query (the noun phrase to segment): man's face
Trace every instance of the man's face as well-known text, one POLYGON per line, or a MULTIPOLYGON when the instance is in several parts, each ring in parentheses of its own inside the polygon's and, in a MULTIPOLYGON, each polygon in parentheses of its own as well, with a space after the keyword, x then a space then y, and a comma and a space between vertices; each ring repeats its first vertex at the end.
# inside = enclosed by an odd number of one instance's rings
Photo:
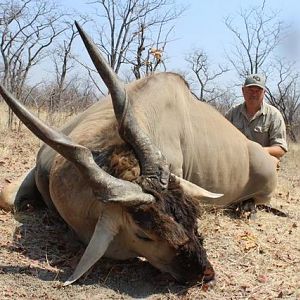
POLYGON ((262 102, 263 102, 265 90, 263 88, 256 86, 250 86, 248 87, 244 87, 242 88, 243 94, 245 100, 248 105, 257 106, 261 106, 262 102))

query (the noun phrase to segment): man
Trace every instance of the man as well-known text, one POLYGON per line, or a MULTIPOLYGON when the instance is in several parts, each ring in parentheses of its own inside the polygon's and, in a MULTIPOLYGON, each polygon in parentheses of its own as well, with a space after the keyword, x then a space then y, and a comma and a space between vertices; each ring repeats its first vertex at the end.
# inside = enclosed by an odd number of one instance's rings
POLYGON ((226 113, 226 118, 242 132, 249 139, 261 144, 267 152, 278 160, 287 152, 286 131, 285 124, 282 116, 278 109, 273 106, 268 104, 264 101, 265 89, 265 76, 258 74, 252 74, 246 77, 244 85, 242 89, 244 99, 244 103, 235 106, 226 113))

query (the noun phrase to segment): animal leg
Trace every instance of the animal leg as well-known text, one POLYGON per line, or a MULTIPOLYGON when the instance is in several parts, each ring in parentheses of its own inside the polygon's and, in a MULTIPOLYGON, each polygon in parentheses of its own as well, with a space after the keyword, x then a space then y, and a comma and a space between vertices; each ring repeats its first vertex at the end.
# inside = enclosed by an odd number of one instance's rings
POLYGON ((1 192, 0 197, 0 208, 10 211, 14 209, 17 211, 21 211, 26 209, 30 205, 36 207, 43 206, 43 202, 40 194, 36 186, 35 181, 34 175, 35 171, 35 167, 19 179, 6 186, 1 192))
POLYGON ((248 199, 233 205, 231 207, 234 212, 234 215, 238 218, 244 218, 251 219, 255 218, 255 215, 257 211, 255 203, 255 201, 253 198, 249 198, 251 199, 248 199))

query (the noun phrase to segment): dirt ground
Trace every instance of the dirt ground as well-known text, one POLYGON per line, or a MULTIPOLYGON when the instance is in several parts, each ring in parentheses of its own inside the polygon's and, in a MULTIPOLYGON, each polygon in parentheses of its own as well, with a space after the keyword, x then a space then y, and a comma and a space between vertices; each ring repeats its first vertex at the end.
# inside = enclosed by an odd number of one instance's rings
MULTIPOLYGON (((199 286, 180 286, 169 276, 161 273, 144 260, 138 259, 122 262, 105 259, 101 259, 86 276, 71 286, 62 287, 62 283, 72 272, 84 249, 68 229, 45 210, 28 212, 15 216, 0 209, 0 299, 260 299, 300 299, 300 145, 290 145, 290 150, 283 160, 279 174, 279 184, 271 205, 289 214, 286 219, 263 211, 258 212, 255 219, 236 219, 225 211, 206 212, 198 224, 205 238, 205 244, 209 258, 217 274, 217 284, 208 290, 204 290, 199 286)), ((2 128, 0 132, 0 189, 7 184, 21 175, 34 164, 36 152, 40 144, 27 130, 8 132, 2 128)))

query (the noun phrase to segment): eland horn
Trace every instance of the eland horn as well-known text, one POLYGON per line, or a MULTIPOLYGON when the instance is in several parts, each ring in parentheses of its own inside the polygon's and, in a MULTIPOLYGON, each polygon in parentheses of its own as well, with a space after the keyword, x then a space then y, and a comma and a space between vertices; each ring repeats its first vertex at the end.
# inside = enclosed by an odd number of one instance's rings
POLYGON ((8 105, 19 118, 35 135, 60 154, 75 165, 80 172, 90 185, 97 199, 105 202, 112 201, 125 203, 129 205, 133 205, 143 203, 150 203, 154 201, 154 197, 152 195, 144 193, 139 185, 124 180, 118 179, 110 175, 100 168, 94 161, 91 151, 87 148, 81 145, 74 143, 69 137, 45 124, 35 116, 10 93, 0 84, 0 93, 8 105))
POLYGON ((150 177, 157 179, 163 188, 167 187, 169 176, 169 168, 165 159, 160 150, 154 145, 150 139, 141 129, 134 116, 130 102, 129 96, 126 90, 125 85, 118 77, 111 67, 104 58, 94 43, 77 22, 75 24, 90 56, 97 70, 108 89, 111 95, 114 110, 119 126, 119 132, 121 137, 132 146, 139 160, 141 167, 141 172, 143 176, 150 177))

